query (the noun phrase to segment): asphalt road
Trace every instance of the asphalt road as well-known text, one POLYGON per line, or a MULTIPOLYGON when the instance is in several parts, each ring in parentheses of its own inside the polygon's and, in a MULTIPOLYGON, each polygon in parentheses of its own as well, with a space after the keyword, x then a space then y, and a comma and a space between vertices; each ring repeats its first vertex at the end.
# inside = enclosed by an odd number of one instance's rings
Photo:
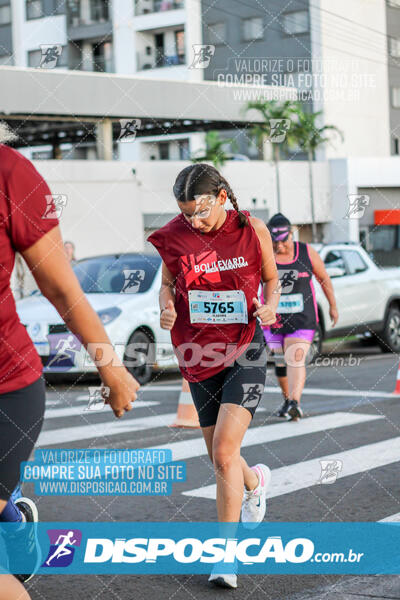
MULTIPOLYGON (((398 364, 398 356, 381 354, 376 348, 349 348, 355 361, 349 362, 349 353, 334 353, 328 366, 326 356, 321 364, 309 366, 306 388, 303 400, 304 419, 297 423, 283 422, 272 414, 281 402, 272 368, 268 370, 265 394, 247 435, 256 429, 254 436, 244 448, 242 454, 250 464, 265 461, 273 471, 266 521, 377 521, 389 518, 400 519, 400 396, 393 396, 398 364), (306 468, 311 460, 330 455, 342 459, 344 468, 333 485, 317 485, 307 479, 306 468), (389 446, 389 458, 382 462, 380 449, 389 446)), ((48 386, 47 401, 48 407, 39 447, 82 448, 119 448, 172 447, 174 459, 180 460, 175 452, 183 453, 187 467, 187 481, 174 485, 173 495, 164 497, 36 497, 42 521, 217 521, 212 485, 214 481, 213 470, 201 441, 197 447, 196 442, 201 436, 199 430, 169 428, 176 410, 181 379, 174 374, 158 377, 156 382, 142 391, 135 407, 123 420, 127 427, 121 431, 109 408, 93 414, 83 410, 87 403, 88 385, 72 386, 66 383, 48 386)), ((47 575, 34 577, 26 586, 34 600, 71 600, 77 598, 88 600, 130 600, 150 597, 154 600, 177 600, 234 596, 238 600, 278 600, 384 598, 400 598, 400 576, 348 576, 240 575, 238 589, 234 591, 211 587, 205 575, 131 576, 78 576, 47 575)), ((24 493, 34 495, 30 484, 25 484, 24 493)))

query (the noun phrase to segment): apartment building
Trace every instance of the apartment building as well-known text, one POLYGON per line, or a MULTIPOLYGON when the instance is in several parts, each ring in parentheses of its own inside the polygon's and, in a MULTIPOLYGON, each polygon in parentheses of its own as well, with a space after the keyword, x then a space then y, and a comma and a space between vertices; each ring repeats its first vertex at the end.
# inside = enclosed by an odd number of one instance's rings
MULTIPOLYGON (((293 0, 289 3, 284 0, 270 0, 263 2, 256 0, 218 0, 214 2, 202 0, 202 26, 203 42, 215 45, 215 53, 204 75, 205 79, 225 81, 256 81, 296 87, 306 110, 321 111, 320 125, 333 124, 343 132, 343 142, 337 135, 316 157, 321 159, 349 156, 386 156, 399 153, 400 119, 400 0, 293 0)), ((246 147, 248 136, 241 139, 241 152, 257 155, 255 146, 246 147)), ((304 158, 297 151, 295 158, 304 158)))
MULTIPOLYGON (((43 54, 42 46, 57 46, 58 57, 52 68, 123 74, 160 79, 199 80, 203 76, 199 70, 188 68, 192 59, 191 50, 201 34, 200 3, 196 0, 14 0, 0 0, 0 65, 10 65, 26 67, 40 67, 43 54)), ((115 156, 124 160, 187 159, 204 137, 200 135, 175 134, 155 137, 129 144, 115 144, 115 156)), ((63 151, 70 158, 96 158, 96 149, 91 141, 72 150, 67 143, 63 151)), ((50 147, 43 146, 35 149, 29 156, 33 158, 51 158, 50 147)))
MULTIPOLYGON (((197 80, 219 80, 222 85, 237 81, 250 81, 296 87, 307 110, 321 111, 320 124, 333 124, 343 132, 343 141, 337 136, 332 136, 332 143, 316 154, 319 159, 349 156, 384 156, 400 153, 400 0, 335 0, 292 0, 289 5, 283 0, 95 0, 0 0, 0 64, 36 67, 41 63, 42 45, 58 45, 61 49, 56 68, 128 74, 160 79, 197 80), (207 68, 193 68, 194 45, 213 46, 213 54, 207 68)), ((134 144, 116 145, 115 157, 131 160, 184 159, 205 143, 203 134, 149 137, 134 144)), ((238 145, 235 151, 253 158, 261 158, 259 150, 249 134, 234 130, 223 135, 235 138, 238 145)), ((94 155, 93 144, 73 152, 77 158, 94 155)), ((298 149, 292 155, 293 159, 305 157, 298 149)), ((46 150, 37 149, 36 157, 46 156, 46 150)))

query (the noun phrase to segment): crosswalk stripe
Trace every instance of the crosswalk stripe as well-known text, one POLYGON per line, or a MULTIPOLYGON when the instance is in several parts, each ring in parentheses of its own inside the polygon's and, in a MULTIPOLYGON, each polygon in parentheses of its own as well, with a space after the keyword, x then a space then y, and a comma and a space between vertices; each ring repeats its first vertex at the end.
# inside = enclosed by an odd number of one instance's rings
MULTIPOLYGON (((321 471, 319 460, 341 460, 343 464, 338 479, 360 473, 400 461, 400 437, 395 437, 384 441, 366 445, 356 448, 279 468, 272 470, 271 486, 267 494, 267 498, 272 498, 304 489, 316 485, 321 471)), ((216 485, 214 484, 183 492, 183 495, 212 499, 216 499, 216 485)))
MULTIPOLYGON (((380 398, 384 397, 391 398, 395 396, 392 392, 359 390, 328 389, 322 388, 304 388, 302 395, 318 395, 338 397, 348 397, 352 396, 357 397, 375 397, 380 398)), ((280 388, 274 387, 267 387, 267 385, 264 389, 265 392, 275 392, 280 390, 280 388)))
POLYGON ((42 431, 38 440, 38 446, 42 446, 67 443, 84 439, 101 438, 108 436, 118 435, 122 433, 140 431, 166 426, 172 423, 176 412, 140 418, 127 418, 123 421, 110 421, 79 426, 73 426, 55 429, 48 431, 42 431))
MULTIPOLYGON (((372 390, 373 391, 365 390, 352 390, 317 388, 308 387, 303 390, 303 395, 314 395, 346 397, 354 396, 355 397, 378 397, 376 398, 384 397, 393 398, 395 395, 391 392, 372 390)), ((168 391, 181 391, 181 385, 174 385, 168 386, 164 386, 145 386, 141 388, 139 393, 147 392, 168 391)), ((279 386, 264 386, 264 392, 269 393, 281 393, 279 386)))
MULTIPOLYGON (((337 412, 326 415, 311 417, 301 422, 300 427, 295 424, 287 422, 276 424, 257 427, 248 429, 244 437, 241 447, 256 445, 309 434, 336 428, 364 423, 375 420, 382 419, 383 417, 375 415, 356 413, 337 412)), ((173 460, 181 460, 188 459, 207 454, 207 450, 203 438, 196 438, 155 447, 162 449, 171 449, 173 460)))
MULTIPOLYGON (((54 429, 47 431, 42 431, 38 440, 38 445, 41 446, 66 443, 86 439, 101 438, 104 436, 110 436, 137 431, 142 431, 171 425, 176 416, 176 412, 138 418, 135 418, 134 414, 135 408, 133 408, 132 413, 126 416, 123 421, 112 420, 99 423, 90 423, 85 425, 77 426, 73 425, 68 427, 54 429)), ((265 408, 260 408, 259 411, 265 411, 265 408)), ((91 415, 90 410, 86 414, 91 415)), ((110 413, 109 418, 113 418, 110 413)), ((78 414, 85 415, 83 412, 78 414)))
MULTIPOLYGON (((105 405, 102 410, 98 411, 85 411, 83 404, 78 406, 71 406, 60 408, 53 408, 47 409, 45 413, 45 419, 51 419, 64 417, 77 416, 86 416, 89 414, 96 414, 103 413, 108 413, 112 410, 109 405, 105 405)), ((154 401, 148 401, 136 400, 134 404, 134 408, 139 408, 151 406, 155 406, 160 404, 160 402, 154 401)), ((86 397, 86 401, 88 401, 88 397, 86 397)))
POLYGON ((400 522, 400 512, 395 514, 380 520, 379 522, 400 522))

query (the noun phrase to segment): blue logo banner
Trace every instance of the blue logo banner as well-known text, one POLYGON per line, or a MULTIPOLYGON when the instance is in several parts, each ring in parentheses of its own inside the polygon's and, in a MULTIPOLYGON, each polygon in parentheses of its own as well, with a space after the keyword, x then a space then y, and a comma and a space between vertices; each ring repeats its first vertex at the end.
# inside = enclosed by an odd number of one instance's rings
POLYGON ((52 522, 33 524, 0 523, 0 572, 25 573, 34 571, 40 574, 184 574, 209 573, 217 563, 220 572, 291 574, 400 574, 400 523, 318 523, 314 522, 294 523, 265 522, 250 530, 241 523, 191 522, 114 522, 98 523, 76 522, 52 522))

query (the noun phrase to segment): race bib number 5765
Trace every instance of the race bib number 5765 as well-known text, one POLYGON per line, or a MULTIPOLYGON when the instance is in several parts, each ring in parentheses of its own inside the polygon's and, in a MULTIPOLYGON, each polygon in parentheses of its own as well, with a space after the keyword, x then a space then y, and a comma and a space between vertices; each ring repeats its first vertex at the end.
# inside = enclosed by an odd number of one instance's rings
POLYGON ((216 323, 220 324, 237 323, 248 323, 247 302, 243 290, 217 291, 189 290, 189 306, 191 323, 216 323))

